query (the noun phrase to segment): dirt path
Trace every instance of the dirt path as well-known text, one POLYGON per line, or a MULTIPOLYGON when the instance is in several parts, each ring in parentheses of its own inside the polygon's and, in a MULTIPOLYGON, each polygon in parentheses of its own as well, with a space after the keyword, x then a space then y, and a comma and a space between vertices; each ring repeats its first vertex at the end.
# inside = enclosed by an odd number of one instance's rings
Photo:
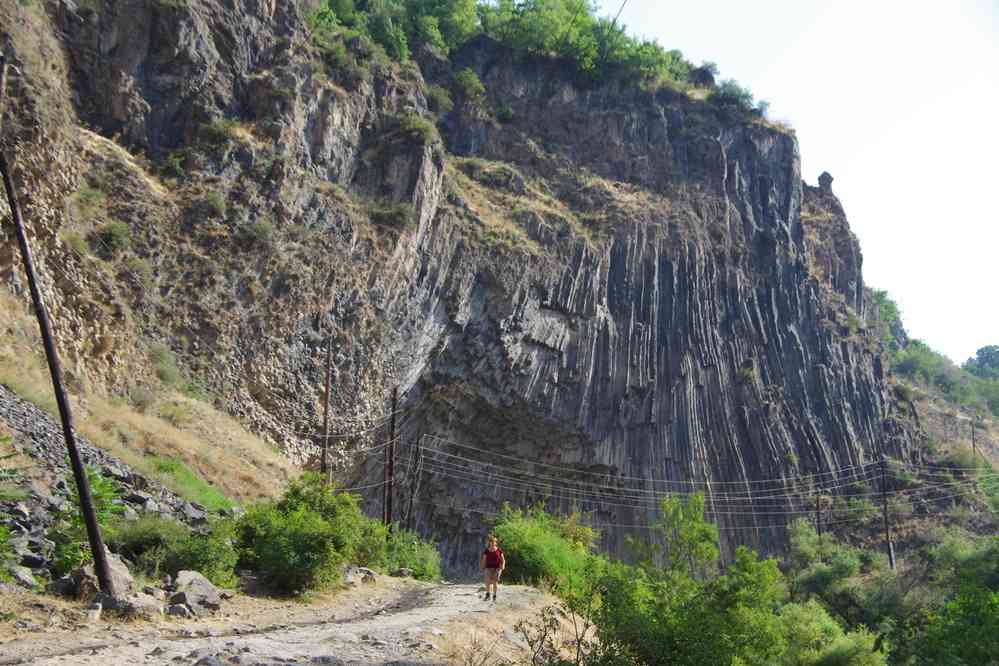
POLYGON ((425 584, 409 581, 383 581, 314 603, 272 602, 269 607, 250 602, 250 608, 241 608, 239 599, 225 618, 196 622, 136 623, 93 627, 76 631, 40 630, 0 645, 0 664, 79 664, 83 665, 192 664, 211 666, 226 664, 317 664, 364 665, 448 664, 464 662, 470 654, 491 655, 494 661, 514 661, 523 646, 512 628, 519 619, 532 616, 552 599, 531 587, 504 586, 497 602, 482 601, 479 585, 425 584))

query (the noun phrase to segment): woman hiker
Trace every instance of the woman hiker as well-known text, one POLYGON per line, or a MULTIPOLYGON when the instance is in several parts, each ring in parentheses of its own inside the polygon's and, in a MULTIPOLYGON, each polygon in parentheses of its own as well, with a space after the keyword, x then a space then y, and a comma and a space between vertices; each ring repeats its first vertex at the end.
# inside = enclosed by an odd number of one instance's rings
POLYGON ((505 560, 503 552, 498 546, 498 542, 496 536, 490 536, 487 541, 487 546, 480 558, 480 568, 483 572, 484 576, 486 591, 484 600, 490 600, 490 585, 492 588, 492 601, 496 601, 496 594, 500 577, 505 567, 505 560))

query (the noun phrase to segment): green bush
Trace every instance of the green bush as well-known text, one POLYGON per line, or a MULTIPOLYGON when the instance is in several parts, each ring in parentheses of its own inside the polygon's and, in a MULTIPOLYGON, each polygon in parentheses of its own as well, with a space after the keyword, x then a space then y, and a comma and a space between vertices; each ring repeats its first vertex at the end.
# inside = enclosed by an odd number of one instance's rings
POLYGON ((182 375, 177 363, 175 354, 165 345, 160 343, 156 343, 150 346, 149 355, 154 367, 157 377, 165 384, 173 386, 180 381, 182 375))
POLYGON ((432 143, 437 137, 437 130, 435 125, 429 120, 416 113, 406 113, 398 120, 398 129, 400 133, 410 141, 419 145, 426 145, 432 143))
POLYGON ((9 580, 11 567, 17 564, 17 560, 13 548, 10 542, 10 531, 6 526, 0 525, 0 581, 5 581, 9 580))
POLYGON ((237 553, 233 543, 233 525, 227 521, 214 522, 207 534, 195 534, 182 524, 163 517, 147 515, 131 522, 122 522, 109 533, 108 541, 109 547, 133 562, 140 571, 156 578, 166 575, 176 576, 179 571, 187 570, 198 571, 216 585, 230 587, 235 585, 236 579, 234 571, 237 560, 237 553))
POLYGON ((459 91, 465 99, 473 103, 479 102, 484 96, 486 91, 485 87, 476 73, 471 69, 466 67, 458 72, 455 76, 455 82, 459 91))
POLYGON ((202 200, 202 206, 208 213, 216 217, 224 217, 227 209, 225 199, 219 192, 208 192, 202 200))
MULTIPOLYGON (((52 568, 57 575, 62 575, 70 572, 92 560, 87 533, 80 509, 79 493, 71 475, 65 480, 72 490, 68 506, 56 515, 47 535, 55 544, 52 568)), ((87 467, 86 472, 90 487, 94 508, 99 525, 102 530, 108 529, 124 511, 124 507, 114 502, 121 494, 121 486, 113 479, 104 477, 95 468, 87 467)))
POLYGON ((450 92, 444 87, 437 85, 433 85, 429 87, 427 94, 428 103, 431 110, 439 114, 446 114, 453 110, 454 104, 450 92))
POLYGON ((260 245, 267 245, 273 240, 275 233, 275 228, 272 222, 266 218, 259 218, 258 220, 242 228, 242 238, 245 243, 260 245))
POLYGON ((228 144, 236 139, 236 131, 239 126, 239 120, 221 118, 201 126, 200 133, 201 139, 207 144, 218 147, 228 144))
POLYGON ((327 589, 339 580, 341 566, 347 560, 334 544, 343 536, 318 513, 303 506, 288 510, 281 510, 277 505, 268 503, 252 507, 240 521, 237 528, 237 541, 239 545, 240 562, 258 572, 264 582, 275 591, 284 594, 298 594, 313 590, 327 589))
POLYGON ((131 230, 127 224, 118 220, 114 220, 102 226, 97 232, 96 236, 101 246, 102 254, 108 258, 116 256, 128 249, 131 243, 131 230))
POLYGON ((496 109, 496 117, 499 122, 504 123, 509 123, 513 121, 514 117, 513 109, 507 103, 500 103, 496 109))
POLYGON ((566 533, 560 520, 537 508, 525 512, 505 506, 498 517, 493 532, 507 557, 506 577, 510 580, 528 583, 548 582, 563 595, 574 594, 586 587, 585 576, 591 555, 586 544, 573 541, 566 533))
POLYGON ((411 531, 397 528, 389 535, 385 557, 384 566, 390 573, 402 567, 411 569, 415 578, 419 580, 430 581, 439 581, 442 576, 440 553, 435 543, 421 539, 417 533, 411 531))

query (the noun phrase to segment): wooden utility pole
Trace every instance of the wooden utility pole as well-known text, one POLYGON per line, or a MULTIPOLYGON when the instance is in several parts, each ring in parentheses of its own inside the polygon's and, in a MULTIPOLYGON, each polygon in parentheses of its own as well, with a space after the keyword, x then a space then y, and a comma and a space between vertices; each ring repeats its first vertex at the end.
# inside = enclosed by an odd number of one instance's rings
MULTIPOLYGON (((23 265, 26 273, 32 300, 42 337, 72 469, 97 576, 101 591, 108 596, 115 596, 115 591, 85 469, 76 444, 70 403, 63 386, 61 365, 46 309, 38 286, 32 253, 16 195, 13 181, 4 151, 0 148, 0 169, 15 228, 23 265)), ((7 65, 5 55, 0 52, 0 137, 2 137, 2 123, 4 111, 7 65)))
POLYGON ((396 416, 398 397, 398 386, 394 386, 392 393, 390 420, 390 435, 388 444, 386 448, 386 480, 385 503, 385 523, 391 530, 393 522, 393 509, 392 505, 394 489, 394 466, 395 450, 396 428, 396 416))
POLYGON ((821 508, 821 497, 818 495, 816 495, 815 502, 815 518, 817 534, 820 539, 822 535, 821 508))
POLYGON ((971 438, 973 454, 973 459, 977 462, 976 430, 976 424, 975 415, 972 415, 971 422, 971 438))
POLYGON ((331 385, 332 350, 332 331, 327 335, 326 354, 325 381, 323 428, 323 436, 321 454, 321 472, 325 483, 329 486, 330 480, 330 469, 328 457, 329 437, 329 417, 331 385))
POLYGON ((884 537, 891 570, 895 570, 895 556, 891 536, 887 505, 887 494, 886 465, 883 453, 880 460, 881 478, 884 529, 884 537))

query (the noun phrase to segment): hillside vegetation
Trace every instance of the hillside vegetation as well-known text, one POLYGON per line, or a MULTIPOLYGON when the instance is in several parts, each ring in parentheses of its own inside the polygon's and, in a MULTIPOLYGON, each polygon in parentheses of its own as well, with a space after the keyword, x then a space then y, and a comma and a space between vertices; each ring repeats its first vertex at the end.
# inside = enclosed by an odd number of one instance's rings
MULTIPOLYGON (((696 67, 678 50, 668 50, 655 41, 633 37, 619 21, 598 15, 596 3, 585 0, 416 0, 324 0, 309 19, 314 41, 332 63, 353 71, 355 77, 366 75, 356 55, 374 51, 404 63, 418 47, 428 46, 445 55, 479 35, 485 35, 512 49, 517 56, 547 56, 562 59, 575 68, 579 82, 599 82, 611 79, 629 81, 652 87, 664 86, 685 90, 697 87, 709 90, 710 99, 719 106, 763 115, 767 104, 754 105, 752 92, 730 79, 715 85, 716 66, 709 62, 696 67), (345 45, 353 44, 352 54, 345 45)), ((474 97, 481 86, 470 69, 461 88, 467 96, 474 97)), ((437 107, 450 105, 437 90, 437 107)))
POLYGON ((981 415, 989 414, 999 419, 999 345, 988 345, 978 349, 975 356, 958 365, 920 339, 908 339, 905 335, 901 312, 897 305, 885 291, 874 290, 873 294, 879 310, 881 337, 886 349, 890 366, 895 373, 915 384, 942 396, 951 403, 981 415))
POLYGON ((819 535, 804 519, 792 524, 789 551, 780 559, 764 559, 743 546, 728 567, 719 566, 716 527, 703 519, 704 497, 695 495, 687 500, 664 500, 655 546, 636 536, 632 543, 639 563, 625 565, 594 553, 595 532, 579 528, 575 518, 559 519, 537 509, 524 512, 508 509, 497 520, 495 530, 508 557, 512 579, 548 582, 564 603, 517 627, 531 646, 534 666, 663 665, 761 664, 795 666, 874 666, 884 664, 973 666, 993 663, 999 644, 999 538, 978 537, 958 529, 935 531, 920 550, 909 554, 894 572, 883 553, 849 546, 828 534, 819 535), (570 629, 565 631, 559 619, 571 617, 570 629))

